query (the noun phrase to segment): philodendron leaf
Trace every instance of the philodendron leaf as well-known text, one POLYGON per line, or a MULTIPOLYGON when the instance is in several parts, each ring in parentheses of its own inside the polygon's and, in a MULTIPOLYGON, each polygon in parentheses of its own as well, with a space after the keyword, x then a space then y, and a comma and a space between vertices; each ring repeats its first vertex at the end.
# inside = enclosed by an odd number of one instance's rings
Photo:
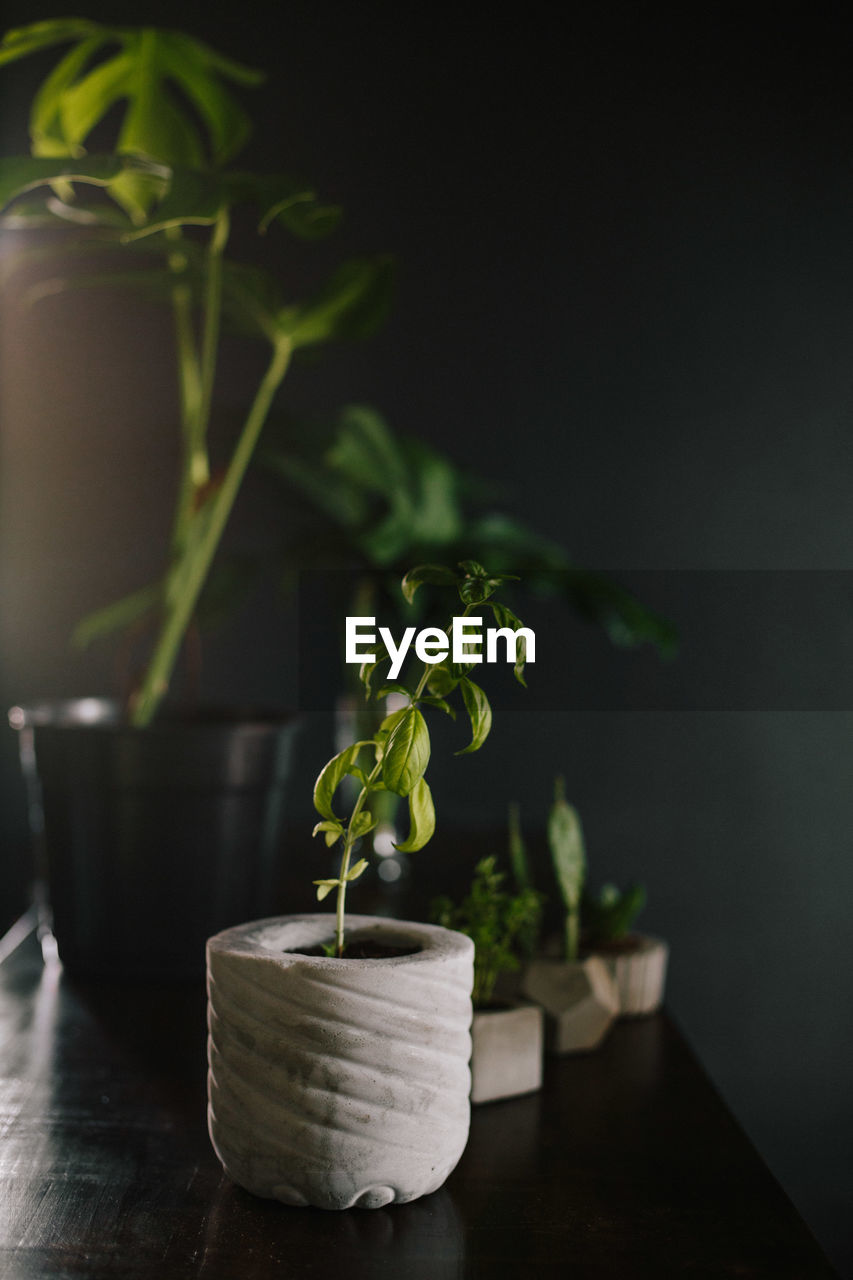
POLYGON ((562 779, 558 779, 555 786, 555 799, 549 814, 547 832, 552 861, 563 901, 569 911, 575 911, 579 903, 586 872, 586 857, 581 823, 576 810, 564 799, 562 779))
POLYGON ((409 834, 405 841, 395 846, 401 852, 415 852, 424 847, 432 837, 435 827, 435 813, 430 788, 422 776, 410 792, 408 798, 410 822, 409 834))
POLYGON ((223 82, 257 85, 264 75, 222 56, 202 42, 182 33, 150 27, 111 27, 73 18, 35 24, 8 33, 0 50, 0 62, 6 62, 57 43, 75 43, 50 74, 35 99, 30 122, 34 148, 42 154, 80 154, 90 132, 106 118, 117 103, 123 103, 115 150, 169 163, 198 165, 223 163, 239 150, 250 133, 250 119, 223 82), (107 45, 112 47, 106 57, 100 57, 107 45), (92 56, 97 52, 100 58, 92 66, 92 56))
POLYGON ((393 268, 388 256, 372 260, 354 260, 342 266, 318 295, 308 303, 283 308, 277 316, 277 326, 281 335, 289 338, 294 348, 320 343, 336 338, 356 338, 370 336, 384 319, 390 305, 393 268))
POLYGON ((169 172, 141 166, 120 157, 106 156, 93 156, 80 159, 17 157, 0 159, 0 208, 4 208, 13 200, 29 191, 61 181, 67 183, 77 182, 103 188, 114 186, 118 179, 131 169, 149 179, 153 187, 162 191, 169 172))
POLYGON ((358 754, 362 747, 374 745, 368 741, 358 741, 337 754, 325 765, 315 783, 313 799, 315 808, 322 817, 333 822, 339 821, 332 807, 332 801, 337 787, 355 764, 358 754))
POLYGON ((483 745, 491 728, 492 714, 489 702, 483 690, 467 677, 463 677, 459 682, 463 700, 471 722, 472 741, 464 748, 454 754, 458 755, 475 752, 483 745))
POLYGON ((314 240, 324 237, 334 231, 340 223, 342 215, 340 207, 320 203, 311 184, 303 180, 285 175, 256 175, 251 173, 237 172, 222 175, 231 203, 249 202, 257 208, 259 216, 259 229, 263 234, 273 222, 279 221, 300 238, 314 240))
POLYGON ((74 18, 45 20, 22 27, 9 30, 5 35, 0 46, 0 66, 32 53, 40 51, 52 45, 90 37, 97 28, 96 24, 86 19, 74 18))
POLYGON ((459 579, 459 575, 451 569, 441 565, 426 564, 415 567, 406 574, 402 581, 402 592, 408 603, 412 603, 418 587, 423 584, 440 585, 456 585, 459 579))
POLYGON ((425 772, 430 757, 430 739, 426 723, 420 711, 414 707, 407 707, 399 713, 400 717, 391 732, 384 749, 382 760, 382 779, 387 789, 401 796, 407 796, 425 772))

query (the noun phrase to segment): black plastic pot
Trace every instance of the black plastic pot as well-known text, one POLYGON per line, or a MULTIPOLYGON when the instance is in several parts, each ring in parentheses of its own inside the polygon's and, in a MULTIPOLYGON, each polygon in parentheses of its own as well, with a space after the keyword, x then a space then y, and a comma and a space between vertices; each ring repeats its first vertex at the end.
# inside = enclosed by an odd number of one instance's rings
POLYGON ((88 699, 11 712, 10 720, 20 731, 25 774, 32 757, 39 782, 31 803, 36 829, 42 820, 43 831, 37 840, 60 958, 72 974, 118 978, 179 978, 203 974, 205 939, 223 928, 280 910, 274 895, 283 803, 299 721, 253 717, 230 721, 214 716, 135 729, 119 723, 114 706, 102 700, 88 699))

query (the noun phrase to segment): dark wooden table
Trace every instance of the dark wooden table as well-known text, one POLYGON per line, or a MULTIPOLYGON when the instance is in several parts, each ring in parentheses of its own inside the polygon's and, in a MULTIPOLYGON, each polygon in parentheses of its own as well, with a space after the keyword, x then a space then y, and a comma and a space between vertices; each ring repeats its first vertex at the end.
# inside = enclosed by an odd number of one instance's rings
POLYGON ((210 1280, 267 1280, 272 1277, 331 1280, 498 1280, 502 1277, 599 1277, 620 1280, 649 1276, 824 1277, 834 1274, 810 1234, 713 1089, 667 1016, 619 1024, 598 1053, 549 1062, 542 1093, 474 1109, 469 1146, 443 1190, 410 1206, 338 1213, 289 1208, 254 1198, 225 1180, 208 1142, 205 1117, 205 998, 201 988, 73 986, 57 965, 44 966, 32 936, 0 964, 0 1275, 4 1280, 204 1277, 210 1280))

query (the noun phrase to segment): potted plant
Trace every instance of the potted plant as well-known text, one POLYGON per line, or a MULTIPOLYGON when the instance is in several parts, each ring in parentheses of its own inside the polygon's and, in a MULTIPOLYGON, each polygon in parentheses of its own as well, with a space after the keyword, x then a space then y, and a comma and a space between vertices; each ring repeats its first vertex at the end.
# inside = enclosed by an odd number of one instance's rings
POLYGON ((541 895, 528 886, 510 894, 503 886, 505 874, 497 869, 495 856, 489 856, 478 862, 468 895, 457 907, 446 896, 434 900, 430 912, 433 922, 468 935, 474 943, 474 970, 471 1075, 471 1102, 480 1103, 532 1092, 541 1087, 544 1024, 542 1008, 525 1001, 501 999, 497 992, 500 976, 518 971, 522 959, 529 959, 537 940, 542 904, 541 895))
POLYGON ((663 1001, 669 947, 664 940, 632 932, 633 923, 645 905, 647 893, 643 885, 631 884, 622 893, 613 883, 603 885, 598 895, 584 894, 582 905, 583 935, 585 949, 605 963, 617 987, 621 1015, 637 1016, 652 1013, 659 1009, 663 1001))
POLYGON ((203 940, 215 928, 260 908, 267 893, 293 727, 255 714, 233 725, 219 716, 177 724, 158 714, 172 684, 183 642, 217 585, 214 558, 274 398, 294 358, 304 349, 372 331, 386 307, 390 280, 388 259, 348 261, 309 300, 293 301, 269 272, 232 260, 228 253, 232 221, 249 207, 261 232, 275 224, 306 243, 324 236, 338 225, 340 210, 321 203, 311 185, 291 177, 249 173, 230 165, 250 134, 250 120, 232 89, 255 86, 263 77, 181 31, 102 25, 76 18, 48 20, 9 32, 0 46, 0 65, 57 45, 64 51, 33 99, 30 118, 31 156, 0 159, 0 201, 8 227, 50 229, 55 237, 28 256, 40 263, 56 253, 64 274, 48 288, 118 285, 162 297, 172 311, 175 339, 179 459, 167 560, 162 575, 81 622, 76 639, 85 643, 124 627, 154 637, 121 707, 90 699, 60 707, 14 710, 12 723, 33 737, 42 781, 46 854, 59 953, 70 969, 130 975, 195 971, 203 940), (223 458, 212 458, 209 439, 222 326, 226 322, 266 344, 269 359, 242 424, 223 458), (90 133, 102 140, 112 124, 116 136, 109 153, 86 154, 90 133), (95 265, 82 274, 68 267, 92 259, 95 265))
MULTIPOLYGON (((524 972, 521 989, 528 998, 542 1005, 548 1016, 550 1049, 559 1054, 595 1049, 603 1039, 619 1011, 618 996, 614 982, 603 960, 597 956, 580 954, 580 911, 582 890, 586 874, 586 856, 581 824, 577 812, 565 799, 563 781, 559 777, 555 783, 555 794, 548 820, 547 835, 551 859, 565 914, 560 960, 543 957, 533 959, 524 972)), ((510 827, 510 843, 516 876, 529 884, 529 872, 516 811, 510 827)))
MULTIPOLYGON (((355 569, 355 574, 328 573, 330 593, 338 591, 337 606, 355 615, 375 615, 391 626, 410 608, 399 591, 399 580, 409 563, 427 561, 455 562, 466 556, 522 577, 525 590, 565 601, 577 616, 602 628, 612 643, 624 647, 652 644, 662 656, 671 656, 677 646, 674 628, 611 578, 577 567, 563 548, 502 509, 495 485, 462 469, 450 457, 418 439, 396 431, 374 407, 347 404, 331 422, 287 423, 287 434, 279 441, 275 422, 261 447, 260 460, 268 472, 286 483, 289 502, 300 499, 305 515, 295 544, 289 543, 285 554, 318 570, 355 569), (292 448, 294 429, 300 433, 300 449, 292 448)), ((341 738, 370 736, 385 712, 381 703, 365 703, 351 678, 337 705, 341 738)), ((389 856, 398 808, 395 796, 385 796, 375 834, 377 850, 389 856)), ((400 870, 406 855, 395 858, 400 870)))
MULTIPOLYGON (((373 738, 354 742, 327 762, 315 782, 316 834, 342 851, 338 875, 316 880, 318 901, 336 893, 336 912, 258 921, 223 932, 208 941, 210 1133, 227 1174, 253 1193, 295 1204, 338 1209, 406 1201, 438 1189, 459 1159, 467 1139, 469 1120, 471 995, 474 947, 468 936, 436 926, 345 915, 346 889, 364 873, 367 860, 356 857, 359 840, 375 823, 371 800, 387 790, 408 799, 409 833, 401 848, 420 851, 434 834, 435 814, 426 774, 431 742, 424 711, 454 712, 449 698, 459 694, 471 724, 471 740, 459 755, 480 749, 491 727, 491 713, 485 693, 470 677, 471 664, 444 659, 423 662, 416 677, 395 683, 408 702, 383 721, 373 738), (354 775, 360 786, 345 818, 337 797, 343 779, 354 775)), ((469 560, 457 572, 442 566, 421 566, 407 574, 403 591, 410 600, 421 583, 455 584, 467 615, 484 605, 500 616, 505 608, 492 597, 503 581, 469 560)), ((378 654, 361 669, 368 696, 383 696, 373 680, 385 661, 378 654)))

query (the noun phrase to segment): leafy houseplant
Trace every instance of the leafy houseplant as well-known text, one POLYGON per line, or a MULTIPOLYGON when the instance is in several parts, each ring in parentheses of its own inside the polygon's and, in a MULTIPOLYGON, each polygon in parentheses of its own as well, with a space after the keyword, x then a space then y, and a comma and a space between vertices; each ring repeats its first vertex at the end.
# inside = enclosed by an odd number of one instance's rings
POLYGON ((150 723, 167 692, 182 642, 196 610, 225 527, 273 400, 297 352, 333 339, 367 333, 378 323, 388 299, 389 260, 349 261, 308 302, 287 299, 271 273, 230 260, 226 253, 235 212, 252 205, 260 232, 275 224, 307 242, 328 235, 339 223, 340 209, 321 204, 310 184, 283 176, 259 175, 227 167, 251 134, 251 121, 230 88, 256 86, 264 77, 181 32, 153 28, 113 27, 75 18, 50 20, 8 32, 0 46, 0 65, 57 45, 70 46, 36 92, 30 116, 31 157, 0 160, 0 209, 14 202, 12 226, 64 227, 74 242, 57 246, 66 259, 97 248, 118 251, 123 264, 84 278, 85 283, 139 288, 167 300, 173 312, 179 394, 180 458, 167 568, 159 581, 144 586, 84 621, 77 634, 82 642, 148 617, 156 620, 157 632, 150 658, 129 703, 128 720, 137 728, 150 723), (208 441, 223 318, 268 345, 269 361, 228 459, 214 467, 208 441), (113 147, 107 154, 86 154, 86 144, 121 101, 123 109, 113 147), (107 199, 80 201, 80 191, 105 193, 107 199), (35 206, 20 199, 43 190, 47 193, 35 206))
MULTIPOLYGON (((321 817, 315 832, 342 849, 338 876, 316 882, 320 899, 337 892, 337 912, 259 921, 223 932, 208 941, 210 1131, 215 1150, 229 1175, 248 1190, 297 1205, 378 1207, 424 1195, 441 1185, 464 1150, 469 1125, 471 992, 474 948, 469 937, 437 926, 344 915, 346 889, 364 871, 362 861, 352 862, 356 841, 374 821, 367 804, 386 787, 408 798, 410 817, 409 849, 422 848, 434 832, 434 810, 425 776, 431 746, 423 710, 451 710, 449 698, 458 690, 471 723, 472 739, 460 754, 480 749, 490 729, 491 714, 485 693, 469 678, 470 664, 444 658, 401 685, 409 702, 386 720, 372 740, 354 743, 329 761, 318 777, 313 799, 321 817), (345 776, 354 774, 361 785, 346 821, 334 809, 336 793, 345 776)), ((455 586, 466 613, 484 606, 505 617, 494 595, 503 580, 468 560, 456 570, 429 564, 408 572, 403 589, 410 600, 423 582, 455 586)), ((385 661, 379 653, 361 669, 368 696, 385 661)), ((517 676, 523 680, 523 655, 519 655, 517 676)))
MULTIPOLYGON (((393 429, 378 411, 366 405, 347 405, 332 422, 287 423, 290 439, 299 431, 301 447, 294 449, 286 436, 279 441, 274 423, 263 444, 259 459, 269 472, 286 483, 288 502, 301 499, 303 521, 295 544, 286 548, 287 557, 319 569, 345 568, 355 572, 356 584, 352 590, 352 574, 328 573, 332 594, 340 581, 352 595, 338 597, 338 606, 355 615, 372 615, 392 626, 411 610, 399 588, 400 577, 411 562, 455 562, 469 555, 499 571, 520 575, 526 592, 565 601, 577 616, 600 627, 613 644, 624 647, 652 644, 662 656, 671 656, 677 644, 674 628, 609 577, 580 569, 560 546, 502 510, 494 485, 461 469, 451 457, 393 429)), ((339 703, 343 741, 373 736, 385 712, 380 700, 365 701, 352 686, 339 703)), ((394 824, 397 800, 390 792, 374 807, 384 844, 394 824)), ((351 686, 352 668, 345 669, 351 686)))
POLYGON ((205 937, 224 924, 269 908, 277 825, 294 729, 292 725, 266 721, 176 724, 157 716, 170 685, 183 641, 212 586, 215 555, 274 398, 296 355, 334 339, 369 333, 387 304, 390 278, 388 259, 348 261, 308 300, 293 301, 270 272, 234 260, 229 256, 232 222, 248 207, 261 233, 274 224, 307 243, 333 231, 341 211, 320 202, 310 184, 290 177, 249 173, 231 165, 252 130, 248 116, 232 90, 254 87, 263 76, 177 30, 110 26, 74 18, 45 21, 9 32, 0 46, 0 64, 62 45, 63 53, 33 98, 30 120, 31 156, 0 159, 0 204, 7 227, 48 229, 51 239, 17 256, 40 267, 58 257, 60 277, 40 286, 41 293, 93 285, 142 290, 170 307, 175 338, 179 459, 167 562, 161 576, 81 622, 76 637, 83 643, 121 628, 154 629, 150 654, 122 712, 93 702, 16 713, 16 725, 33 734, 42 786, 51 901, 60 955, 70 969, 130 976, 197 972, 205 937), (263 342, 269 358, 241 427, 222 458, 211 457, 209 432, 218 382, 219 337, 225 323, 263 342))
POLYGON ((527 887, 512 894, 503 888, 505 873, 498 870, 495 856, 488 856, 477 864, 469 893, 457 907, 446 896, 435 899, 430 908, 431 920, 447 928, 457 929, 472 938, 475 947, 473 1001, 475 1009, 485 1009, 495 1003, 495 988, 500 974, 518 971, 521 957, 529 958, 536 944, 541 914, 541 895, 527 887))
POLYGON ((603 886, 597 896, 590 893, 584 895, 582 910, 584 948, 588 954, 601 958, 607 966, 617 987, 622 1015, 640 1015, 655 1012, 663 1002, 669 946, 661 939, 632 932, 632 925, 646 903, 646 891, 643 885, 631 884, 622 893, 615 885, 608 883, 603 886))
MULTIPOLYGON (((586 873, 586 855, 581 824, 577 812, 565 799, 563 779, 555 779, 554 799, 548 816, 547 837, 551 861, 565 913, 562 960, 535 958, 524 973, 521 990, 531 999, 541 1004, 549 1016, 552 1049, 560 1054, 595 1048, 607 1033, 618 1011, 618 997, 613 981, 602 960, 596 957, 580 958, 580 909, 586 873)), ((529 871, 517 809, 512 809, 510 819, 510 851, 517 877, 524 883, 529 883, 529 871)))
POLYGON ((466 933, 474 942, 474 1018, 472 1028, 472 1102, 482 1102, 533 1091, 542 1085, 543 1014, 539 1006, 515 1003, 508 1005, 495 1001, 495 988, 500 976, 518 970, 522 958, 528 959, 536 947, 543 897, 527 886, 512 894, 503 888, 505 874, 498 870, 494 855, 478 862, 468 896, 456 907, 447 896, 433 901, 430 916, 437 924, 466 933))

